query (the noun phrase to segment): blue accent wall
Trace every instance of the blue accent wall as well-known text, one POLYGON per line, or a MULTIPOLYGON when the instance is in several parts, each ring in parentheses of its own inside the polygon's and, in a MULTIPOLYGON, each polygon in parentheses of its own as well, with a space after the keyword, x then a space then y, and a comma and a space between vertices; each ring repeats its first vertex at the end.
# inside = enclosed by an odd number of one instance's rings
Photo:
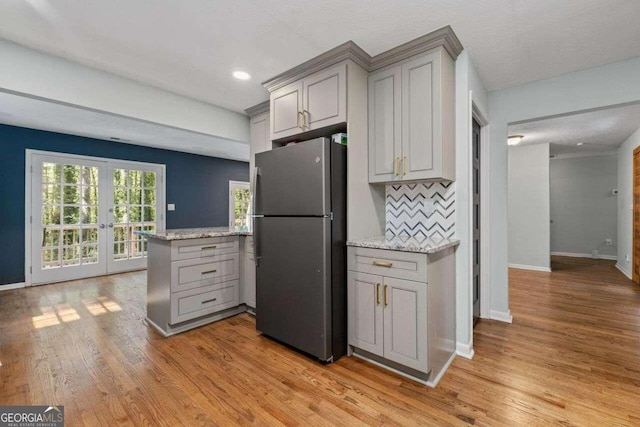
POLYGON ((120 143, 4 125, 0 125, 0 233, 2 245, 0 260, 0 285, 25 282, 25 149, 31 149, 161 164, 166 165, 166 203, 174 203, 177 210, 166 213, 166 228, 178 228, 224 226, 228 224, 228 184, 230 180, 249 181, 249 167, 248 163, 120 143))

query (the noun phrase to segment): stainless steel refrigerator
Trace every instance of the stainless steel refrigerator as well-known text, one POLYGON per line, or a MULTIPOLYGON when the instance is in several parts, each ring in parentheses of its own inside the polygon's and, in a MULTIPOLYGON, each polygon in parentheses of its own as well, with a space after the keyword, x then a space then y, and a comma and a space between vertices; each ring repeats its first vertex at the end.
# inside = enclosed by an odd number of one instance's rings
POLYGON ((347 352, 346 319, 346 147, 323 138, 320 138, 256 154, 254 176, 254 237, 256 268, 256 328, 264 334, 326 362, 335 361, 347 352))

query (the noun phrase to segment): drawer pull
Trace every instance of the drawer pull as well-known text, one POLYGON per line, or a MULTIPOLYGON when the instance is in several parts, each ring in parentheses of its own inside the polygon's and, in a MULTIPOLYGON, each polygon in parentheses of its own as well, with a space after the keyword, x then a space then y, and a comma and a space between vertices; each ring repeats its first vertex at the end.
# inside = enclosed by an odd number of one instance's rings
POLYGON ((384 261, 373 261, 373 265, 377 266, 390 268, 393 264, 392 262, 384 261))
POLYGON ((217 246, 215 245, 211 246, 202 247, 201 250, 207 250, 216 249, 217 246))
POLYGON ((376 283, 376 305, 379 305, 380 303, 380 298, 379 293, 380 287, 380 283, 376 283))
POLYGON ((201 275, 204 275, 217 272, 217 271, 215 268, 214 270, 206 271, 201 273, 201 275))
POLYGON ((211 299, 202 301, 201 304, 205 304, 216 301, 217 299, 218 298, 213 298, 211 299))

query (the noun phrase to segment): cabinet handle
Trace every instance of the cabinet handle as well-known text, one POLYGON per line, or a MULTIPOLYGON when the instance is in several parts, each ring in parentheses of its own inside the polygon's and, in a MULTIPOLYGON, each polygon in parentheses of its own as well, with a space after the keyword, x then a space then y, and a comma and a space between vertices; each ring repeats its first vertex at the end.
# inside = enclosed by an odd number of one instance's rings
POLYGON ((393 264, 392 262, 384 261, 373 261, 373 265, 377 266, 390 268, 393 264))
POLYGON ((214 299, 205 300, 200 303, 203 304, 204 304, 216 301, 218 299, 216 298, 212 298, 214 299))
POLYGON ((402 169, 403 169, 402 174, 403 176, 406 175, 406 163, 407 157, 405 156, 403 157, 402 166, 403 164, 402 169))
POLYGON ((201 275, 204 275, 217 272, 217 271, 215 268, 214 270, 206 271, 201 273, 201 275))
POLYGON ((379 291, 380 289, 380 283, 376 283, 376 305, 379 305, 380 303, 379 291))
POLYGON ((384 306, 386 307, 388 305, 387 296, 387 289, 388 285, 385 284, 384 287, 384 306))
POLYGON ((308 128, 309 128, 309 126, 307 122, 307 118, 308 118, 310 123, 310 115, 309 111, 305 109, 304 111, 303 109, 303 127, 308 128))
POLYGON ((217 246, 213 245, 215 246, 210 246, 202 247, 201 250, 204 251, 202 250, 207 250, 216 249, 217 246))
POLYGON ((397 156, 394 160, 394 175, 397 176, 399 175, 399 162, 400 158, 398 157, 397 156))

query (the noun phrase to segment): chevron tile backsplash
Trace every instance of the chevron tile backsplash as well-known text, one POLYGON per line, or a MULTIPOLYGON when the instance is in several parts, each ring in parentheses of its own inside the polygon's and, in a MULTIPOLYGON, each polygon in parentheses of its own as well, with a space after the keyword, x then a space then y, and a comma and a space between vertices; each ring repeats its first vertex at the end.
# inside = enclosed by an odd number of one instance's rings
POLYGON ((386 185, 386 235, 425 238, 455 238, 455 183, 435 182, 433 183, 390 185, 386 185), (431 198, 435 203, 434 213, 426 214, 425 202, 431 198))

